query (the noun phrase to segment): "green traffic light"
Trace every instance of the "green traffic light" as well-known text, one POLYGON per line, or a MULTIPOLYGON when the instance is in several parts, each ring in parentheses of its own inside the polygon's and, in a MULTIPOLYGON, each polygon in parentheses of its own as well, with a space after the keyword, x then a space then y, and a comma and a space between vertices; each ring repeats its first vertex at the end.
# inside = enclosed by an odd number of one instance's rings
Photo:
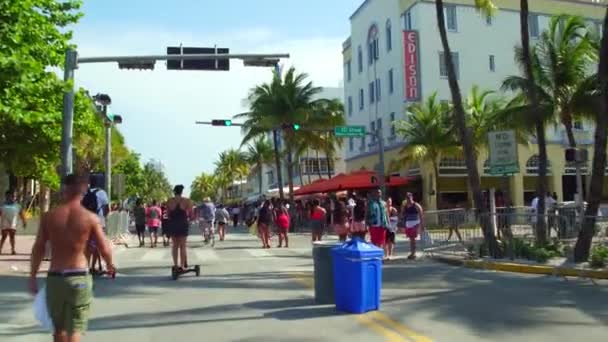
POLYGON ((298 130, 300 129, 300 125, 298 124, 293 124, 293 129, 297 131, 298 130))
POLYGON ((224 123, 225 126, 230 126, 232 125, 232 121, 230 120, 225 120, 224 123))

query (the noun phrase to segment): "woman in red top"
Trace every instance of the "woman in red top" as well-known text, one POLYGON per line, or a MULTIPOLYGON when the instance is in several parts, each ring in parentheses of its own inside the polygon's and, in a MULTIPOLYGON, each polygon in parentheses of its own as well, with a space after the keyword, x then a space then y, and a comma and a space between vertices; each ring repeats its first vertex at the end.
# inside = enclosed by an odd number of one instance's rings
POLYGON ((278 233, 279 243, 278 248, 281 248, 283 244, 283 241, 285 241, 285 248, 288 248, 288 233, 290 225, 290 217, 287 209, 284 202, 279 204, 279 205, 276 223, 278 227, 278 233))
POLYGON ((161 223, 162 216, 162 212, 161 208, 157 205, 157 201, 153 200, 151 205, 146 210, 146 223, 148 227, 150 234, 151 246, 152 248, 157 246, 158 234, 158 228, 160 227, 161 223))
POLYGON ((326 210, 320 206, 320 203, 318 199, 314 199, 312 203, 313 205, 311 212, 312 237, 313 242, 317 241, 321 241, 322 236, 323 234, 326 217, 326 210))

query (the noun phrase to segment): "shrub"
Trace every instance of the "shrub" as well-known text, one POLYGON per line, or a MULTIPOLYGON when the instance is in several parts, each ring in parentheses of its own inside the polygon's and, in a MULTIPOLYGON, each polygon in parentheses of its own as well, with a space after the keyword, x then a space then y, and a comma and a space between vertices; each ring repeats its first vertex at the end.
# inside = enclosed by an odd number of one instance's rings
POLYGON ((592 249, 589 261, 590 262, 590 266, 594 268, 600 268, 605 267, 608 262, 608 247, 599 245, 597 246, 596 246, 592 249))

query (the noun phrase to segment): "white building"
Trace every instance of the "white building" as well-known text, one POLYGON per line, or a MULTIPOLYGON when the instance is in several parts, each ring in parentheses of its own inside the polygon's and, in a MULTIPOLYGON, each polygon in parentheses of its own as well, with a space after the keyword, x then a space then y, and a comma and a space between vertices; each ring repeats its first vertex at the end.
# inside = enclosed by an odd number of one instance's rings
MULTIPOLYGON (((435 0, 365 0, 350 17, 351 35, 343 44, 344 76, 344 100, 348 125, 364 125, 369 132, 381 129, 385 140, 386 158, 386 170, 404 143, 395 133, 392 122, 404 118, 408 105, 426 98, 436 91, 440 100, 447 101, 451 100, 442 48, 436 20, 435 0)), ((474 84, 483 89, 498 90, 503 80, 510 75, 519 75, 520 71, 514 60, 514 47, 520 43, 520 32, 519 1, 511 0, 495 1, 499 9, 492 19, 484 18, 472 5, 474 1, 454 0, 445 0, 445 14, 449 40, 463 98, 474 84)), ((547 26, 551 16, 564 13, 579 15, 589 20, 589 25, 599 29, 606 8, 594 0, 530 0, 530 31, 532 45, 547 26)), ((346 171, 358 170, 362 168, 373 169, 378 162, 378 140, 368 136, 363 138, 351 138, 346 145, 346 171)), ((563 140, 562 128, 552 129, 548 133, 548 143, 561 144, 563 140)), ((590 128, 578 123, 577 127, 587 134, 590 128)), ((448 166, 462 168, 463 162, 448 166)), ((417 174, 425 174, 424 170, 416 169, 417 174)), ((461 171, 466 176, 466 168, 461 171)))

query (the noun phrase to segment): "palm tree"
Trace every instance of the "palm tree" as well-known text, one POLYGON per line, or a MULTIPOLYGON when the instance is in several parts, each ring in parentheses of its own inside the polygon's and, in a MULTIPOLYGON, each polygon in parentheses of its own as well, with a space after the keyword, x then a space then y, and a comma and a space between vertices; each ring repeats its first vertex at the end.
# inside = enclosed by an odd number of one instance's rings
MULTIPOLYGON (((436 17, 446 63, 446 68, 448 77, 448 81, 452 97, 453 109, 453 117, 459 136, 459 140, 463 147, 465 163, 468 170, 468 182, 473 194, 474 204, 479 214, 482 230, 491 255, 497 257, 500 251, 487 213, 482 194, 479 173, 477 167, 477 163, 471 133, 466 124, 466 117, 460 89, 458 82, 447 34, 443 0, 436 0, 436 17)), ((492 0, 475 0, 475 6, 487 16, 492 16, 496 8, 492 0)))
POLYGON ((273 148, 269 142, 265 138, 261 137, 253 141, 253 143, 248 145, 248 149, 245 156, 247 161, 249 165, 253 166, 258 174, 259 194, 262 194, 263 186, 262 188, 263 176, 263 166, 270 164, 272 162, 273 154, 273 148))
POLYGON ((400 158, 392 162, 401 165, 416 162, 430 162, 433 168, 434 174, 433 184, 439 185, 438 178, 439 174, 438 167, 439 162, 443 156, 454 155, 461 155, 457 142, 448 122, 448 114, 450 110, 449 105, 438 103, 436 99, 438 94, 434 93, 422 104, 414 104, 408 107, 406 119, 395 122, 396 129, 397 133, 403 137, 408 144, 400 150, 400 158))
POLYGON ((592 241, 595 230, 596 217, 602 195, 606 162, 606 150, 608 143, 608 38, 608 8, 602 25, 603 30, 599 52, 599 66, 598 71, 599 85, 597 95, 601 104, 600 109, 595 117, 596 125, 593 163, 592 165, 591 188, 588 197, 588 205, 585 212, 585 218, 576 243, 574 251, 574 262, 581 262, 587 261, 589 257, 592 241))
MULTIPOLYGON (((571 147, 577 147, 573 131, 573 123, 576 118, 593 116, 596 110, 590 106, 590 90, 596 87, 596 75, 589 75, 588 70, 595 57, 594 49, 590 39, 583 19, 575 16, 562 15, 551 18, 548 30, 542 33, 540 40, 532 50, 531 55, 532 70, 535 82, 535 92, 538 98, 538 104, 535 113, 530 102, 524 103, 522 107, 517 109, 530 116, 534 113, 547 123, 555 121, 563 125, 567 134, 568 142, 571 147)), ((520 76, 510 76, 504 80, 502 88, 506 90, 516 91, 520 94, 526 94, 528 78, 520 76)), ((521 48, 516 48, 516 61, 524 70, 525 56, 521 48)))
POLYGON ((196 177, 192 183, 190 188, 191 192, 190 196, 193 201, 198 202, 202 201, 205 197, 216 198, 218 190, 218 183, 217 178, 213 174, 202 173, 196 177))
POLYGON ((286 156, 290 200, 293 201, 293 153, 297 145, 297 140, 309 137, 315 132, 309 132, 310 129, 327 129, 327 120, 312 121, 319 118, 315 113, 317 108, 325 109, 325 113, 329 118, 333 118, 332 111, 340 112, 343 118, 343 110, 337 111, 333 103, 324 106, 320 104, 330 100, 313 100, 314 96, 321 92, 322 88, 313 86, 312 82, 307 81, 307 74, 302 73, 298 74, 294 68, 290 68, 282 78, 275 72, 272 82, 256 86, 252 91, 249 97, 251 112, 237 115, 236 118, 245 118, 243 129, 245 135, 241 144, 245 144, 251 140, 272 131, 275 151, 275 161, 278 173, 280 198, 284 198, 282 187, 283 183, 280 164, 279 129, 280 126, 298 123, 307 130, 296 131, 292 129, 282 129, 282 139, 286 156))
POLYGON ((243 177, 247 176, 248 170, 246 156, 243 152, 233 149, 228 150, 220 153, 218 161, 216 161, 216 174, 221 174, 226 176, 225 179, 228 183, 228 185, 232 184, 237 178, 240 182, 240 191, 242 196, 243 177))

